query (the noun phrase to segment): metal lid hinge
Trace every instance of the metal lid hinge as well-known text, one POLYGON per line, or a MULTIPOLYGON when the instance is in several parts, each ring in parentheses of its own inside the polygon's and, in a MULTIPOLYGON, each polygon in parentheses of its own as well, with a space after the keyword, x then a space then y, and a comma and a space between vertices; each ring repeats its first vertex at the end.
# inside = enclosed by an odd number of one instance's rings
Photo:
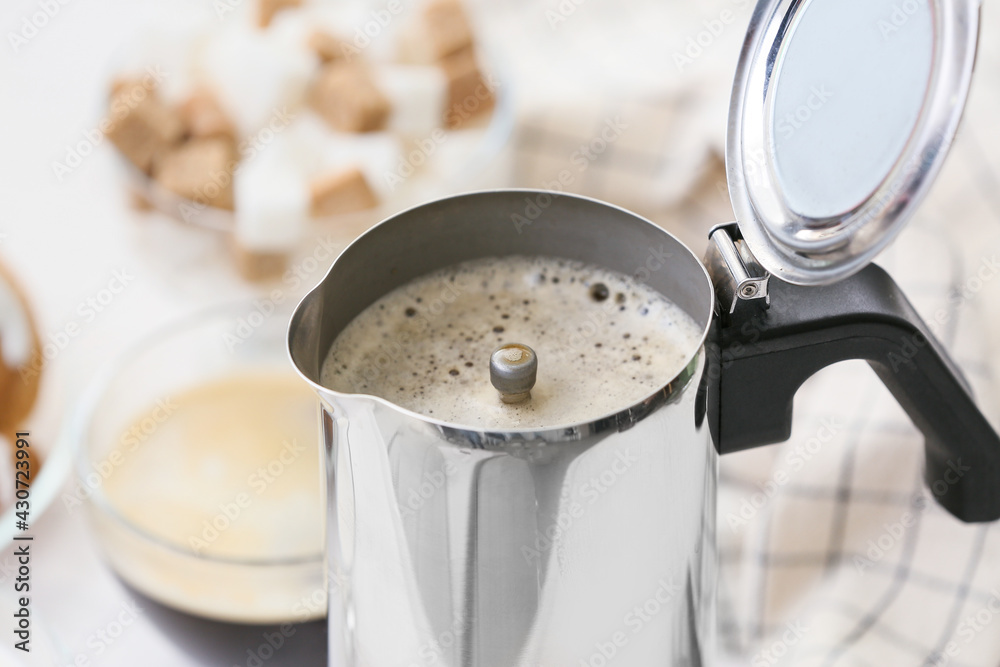
POLYGON ((736 222, 717 226, 710 232, 710 242, 706 263, 715 287, 720 313, 726 320, 733 315, 741 303, 766 309, 770 304, 769 286, 770 274, 760 264, 753 255, 743 238, 736 222))

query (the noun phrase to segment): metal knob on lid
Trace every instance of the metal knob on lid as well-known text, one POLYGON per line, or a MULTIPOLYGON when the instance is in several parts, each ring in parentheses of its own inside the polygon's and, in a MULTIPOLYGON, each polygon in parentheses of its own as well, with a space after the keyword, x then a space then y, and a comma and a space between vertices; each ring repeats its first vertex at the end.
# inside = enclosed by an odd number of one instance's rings
POLYGON ((520 403, 530 399, 532 389, 536 382, 538 362, 536 353, 528 346, 514 343, 501 346, 492 353, 490 361, 490 375, 492 384, 498 391, 503 402, 509 404, 520 403))

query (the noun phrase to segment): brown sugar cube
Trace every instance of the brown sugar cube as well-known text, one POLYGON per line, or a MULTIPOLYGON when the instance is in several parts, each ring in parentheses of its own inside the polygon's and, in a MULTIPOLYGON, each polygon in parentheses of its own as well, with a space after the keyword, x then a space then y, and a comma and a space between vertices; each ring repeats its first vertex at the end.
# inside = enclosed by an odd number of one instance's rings
POLYGON ((342 40, 325 31, 317 30, 310 35, 308 42, 308 47, 318 55, 323 63, 327 63, 343 59, 352 47, 346 48, 347 44, 342 40))
POLYGON ((473 33, 461 0, 432 0, 425 9, 423 19, 425 33, 428 41, 428 47, 435 58, 439 59, 457 52, 473 45, 473 33))
POLYGON ((442 60, 441 65, 447 77, 449 89, 448 101, 445 117, 446 126, 450 129, 458 129, 470 119, 493 108, 495 100, 492 90, 481 72, 473 49, 466 49, 442 60))
POLYGON ((429 64, 462 50, 471 47, 474 41, 473 33, 461 0, 431 0, 414 23, 408 25, 401 36, 401 52, 404 59, 419 63, 429 64))
POLYGON ((301 0, 259 0, 259 9, 258 22, 261 29, 269 26, 274 16, 280 11, 285 9, 301 7, 301 0))
POLYGON ((339 215, 371 209, 378 205, 378 200, 360 169, 353 167, 320 175, 310 182, 311 204, 311 214, 315 217, 322 217, 339 215))
POLYGON ((154 206, 144 192, 134 188, 129 190, 129 203, 132 208, 137 211, 148 212, 154 210, 154 206))
POLYGON ((178 110, 181 118, 191 136, 199 138, 220 136, 235 141, 236 135, 235 127, 213 93, 205 88, 198 88, 190 97, 181 104, 178 110))
POLYGON ((107 118, 102 126, 106 135, 122 154, 140 169, 148 173, 156 156, 178 142, 184 133, 184 125, 179 115, 159 100, 154 89, 137 82, 122 82, 115 85, 107 118))
POLYGON ((178 147, 165 153, 157 159, 154 168, 154 178, 165 188, 184 198, 218 208, 233 210, 232 173, 238 159, 231 140, 219 137, 189 140, 178 147))
POLYGON ((113 98, 119 94, 124 89, 130 86, 135 85, 134 81, 128 78, 117 77, 112 80, 110 85, 111 97, 113 98))
POLYGON ((363 132, 376 131, 383 128, 390 113, 390 103, 383 93, 377 87, 369 71, 359 63, 333 62, 322 67, 311 91, 310 98, 311 104, 330 126, 338 131, 349 132, 363 132))
POLYGON ((256 282, 277 279, 284 274, 288 259, 286 254, 278 252, 261 252, 245 248, 235 242, 233 248, 238 272, 244 279, 256 282))

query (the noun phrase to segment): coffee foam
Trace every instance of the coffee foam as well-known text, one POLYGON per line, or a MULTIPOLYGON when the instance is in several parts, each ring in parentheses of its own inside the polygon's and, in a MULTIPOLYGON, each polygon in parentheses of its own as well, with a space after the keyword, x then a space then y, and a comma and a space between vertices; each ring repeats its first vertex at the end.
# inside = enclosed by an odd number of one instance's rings
POLYGON ((332 345, 322 370, 321 384, 337 392, 376 395, 404 408, 449 423, 477 428, 498 429, 548 428, 591 421, 625 409, 647 398, 675 378, 700 342, 702 332, 691 317, 657 291, 619 273, 567 260, 518 256, 471 261, 418 278, 376 301, 349 324, 332 345), (538 379, 529 402, 513 405, 503 404, 490 381, 489 358, 498 346, 517 342, 533 348, 539 357, 538 379))

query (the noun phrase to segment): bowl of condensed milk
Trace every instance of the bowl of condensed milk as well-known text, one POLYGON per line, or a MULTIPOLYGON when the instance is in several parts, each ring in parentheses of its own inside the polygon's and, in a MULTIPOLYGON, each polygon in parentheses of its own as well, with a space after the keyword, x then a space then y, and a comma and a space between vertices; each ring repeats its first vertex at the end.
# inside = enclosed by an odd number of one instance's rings
POLYGON ((109 565, 130 585, 152 599, 184 612, 226 622, 261 624, 307 621, 326 615, 326 591, 323 569, 323 497, 316 416, 318 403, 311 390, 289 368, 283 342, 288 313, 268 302, 247 302, 218 308, 173 324, 151 335, 96 378, 77 412, 74 428, 80 439, 76 485, 109 565))

